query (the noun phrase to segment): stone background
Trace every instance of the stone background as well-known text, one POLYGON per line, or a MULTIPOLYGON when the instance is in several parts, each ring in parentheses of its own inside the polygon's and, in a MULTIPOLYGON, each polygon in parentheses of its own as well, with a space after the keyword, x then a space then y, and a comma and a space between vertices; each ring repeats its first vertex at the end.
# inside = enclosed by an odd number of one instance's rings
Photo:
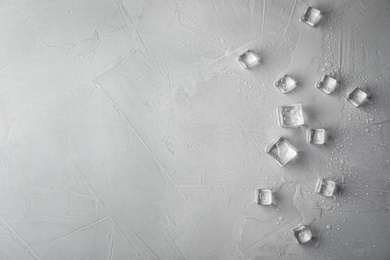
POLYGON ((386 0, 303 1, 263 0, 85 0, 51 1, 1 0, 0 5, 0 145, 0 259, 357 259, 390 259, 390 99, 390 2, 386 0), (263 150, 278 135, 286 136, 299 150, 299 158, 281 169, 263 150), (282 129, 277 125, 276 106, 303 103, 307 126, 296 129, 282 129), (344 182, 342 195, 327 199, 314 193, 317 177, 334 177, 344 182), (309 246, 298 246, 289 231, 305 219, 311 219, 315 240, 309 246), (263 187, 278 188, 279 201, 277 206, 261 207, 253 203, 254 189, 263 187), (365 88, 373 95, 372 103, 357 109, 345 101, 345 93, 357 86, 365 88), (324 146, 306 145, 304 127, 325 127, 330 137, 324 146), (274 81, 281 73, 288 73, 298 80, 299 85, 291 94, 283 95, 272 86, 274 81), (235 60, 246 49, 254 49, 262 58, 261 65, 251 70, 243 70, 235 60), (340 82, 339 90, 328 96, 313 87, 322 74, 333 74, 340 82), (308 4, 324 12, 320 26, 313 28, 298 21, 308 4))

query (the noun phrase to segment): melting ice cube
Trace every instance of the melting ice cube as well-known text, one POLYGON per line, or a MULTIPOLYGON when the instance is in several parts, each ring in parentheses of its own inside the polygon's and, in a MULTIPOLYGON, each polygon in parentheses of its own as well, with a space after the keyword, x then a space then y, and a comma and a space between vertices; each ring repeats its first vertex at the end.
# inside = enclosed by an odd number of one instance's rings
POLYGON ((274 86, 283 93, 285 94, 290 92, 297 87, 296 82, 293 78, 286 74, 283 74, 279 79, 274 82, 274 86))
POLYGON ((337 85, 337 80, 328 75, 323 75, 320 80, 316 85, 316 89, 317 88, 327 94, 330 94, 336 89, 337 85))
POLYGON ((295 239, 298 244, 302 244, 306 243, 312 239, 312 233, 310 229, 306 226, 301 226, 296 228, 295 228, 291 230, 295 239))
POLYGON ((258 205, 271 205, 273 202, 273 194, 271 190, 267 189, 257 189, 255 192, 255 203, 258 205))
POLYGON ((307 132, 307 139, 308 143, 313 144, 325 144, 326 134, 324 129, 308 129, 307 132))
POLYGON ((335 194, 337 187, 336 182, 331 180, 325 179, 319 179, 317 182, 315 190, 315 192, 321 195, 328 196, 332 196, 335 194))
POLYGON ((318 10, 309 6, 305 9, 304 13, 300 19, 300 21, 301 21, 309 25, 314 27, 319 21, 321 17, 321 12, 318 10))
POLYGON ((291 143, 282 137, 279 137, 272 141, 270 145, 266 147, 265 151, 278 163, 278 165, 282 167, 294 158, 297 154, 297 152, 294 146, 290 144, 291 143))
POLYGON ((304 122, 303 111, 302 106, 299 102, 298 104, 294 104, 289 106, 279 106, 277 109, 278 121, 280 126, 283 127, 297 127, 304 124, 304 122))
POLYGON ((244 69, 247 69, 254 66, 258 63, 260 59, 258 55, 252 51, 251 50, 247 50, 246 52, 239 56, 237 60, 244 69))
POLYGON ((347 93, 347 95, 346 100, 348 101, 356 107, 358 107, 367 103, 369 99, 369 94, 364 91, 358 87, 356 87, 349 93, 347 93))

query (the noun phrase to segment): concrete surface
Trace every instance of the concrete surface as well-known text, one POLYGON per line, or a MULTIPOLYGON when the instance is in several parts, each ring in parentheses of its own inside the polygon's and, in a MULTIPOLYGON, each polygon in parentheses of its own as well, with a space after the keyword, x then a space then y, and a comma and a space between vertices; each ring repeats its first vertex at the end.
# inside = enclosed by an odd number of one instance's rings
POLYGON ((2 0, 0 4, 2 36, 0 40, 0 259, 339 259, 390 259, 390 120, 390 2, 386 0, 303 1, 263 0, 187 0, 87 0, 51 1, 2 0), (278 135, 286 137, 299 151, 299 158, 281 169, 263 150, 278 135), (303 103, 307 126, 297 129, 284 129, 277 125, 276 106, 303 103), (313 191, 317 178, 331 176, 343 182, 343 193, 330 199, 318 195, 313 191), (357 109, 345 101, 345 93, 356 86, 366 88, 373 95, 372 102, 357 109), (276 206, 261 207, 253 203, 254 190, 263 186, 278 189, 278 202, 276 206), (315 237, 311 244, 302 246, 295 243, 289 232, 300 223, 310 224, 315 237), (306 127, 326 128, 330 138, 324 146, 306 145, 304 131, 306 127), (329 97, 314 87, 321 74, 332 73, 340 82, 340 88, 329 97), (281 73, 288 73, 298 80, 299 86, 291 93, 283 95, 272 86, 274 81, 281 73), (251 48, 262 56, 261 66, 244 71, 236 61, 237 56, 251 48), (319 9, 325 14, 319 26, 313 28, 298 21, 307 4, 319 9))

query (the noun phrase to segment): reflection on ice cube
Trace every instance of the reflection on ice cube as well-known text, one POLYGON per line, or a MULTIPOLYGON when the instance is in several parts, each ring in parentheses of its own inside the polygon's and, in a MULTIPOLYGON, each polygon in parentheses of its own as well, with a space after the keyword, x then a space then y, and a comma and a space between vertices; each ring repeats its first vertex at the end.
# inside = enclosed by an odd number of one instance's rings
POLYGON ((317 24, 321 18, 321 13, 320 11, 309 6, 305 9, 304 13, 300 19, 300 21, 301 21, 309 25, 314 27, 317 24))
POLYGON ((244 69, 247 69, 254 66, 258 63, 260 59, 258 55, 252 51, 251 50, 247 50, 246 52, 239 56, 237 60, 244 69))
POLYGON ((324 129, 308 129, 307 132, 307 139, 308 143, 313 144, 324 144, 325 142, 326 137, 326 133, 324 129))
POLYGON ((279 137, 274 140, 271 143, 265 150, 278 164, 278 165, 282 167, 294 158, 297 154, 297 152, 294 146, 288 141, 282 137, 279 137))
POLYGON ((258 205, 269 205, 273 204, 273 195, 272 190, 266 189, 257 189, 255 192, 255 203, 258 205))
POLYGON ((322 91, 327 94, 331 94, 336 89, 337 85, 337 80, 328 75, 323 75, 319 81, 316 85, 316 88, 322 91))
POLYGON ((336 193, 337 187, 336 182, 331 180, 325 179, 319 179, 317 182, 315 189, 315 192, 321 195, 328 196, 332 196, 336 193))
POLYGON ((277 109, 277 113, 279 125, 282 127, 297 127, 303 125, 304 123, 303 111, 302 106, 299 102, 298 104, 294 104, 289 106, 279 106, 277 109))
POLYGON ((350 102, 352 104, 357 107, 361 106, 367 103, 368 102, 370 97, 369 94, 364 91, 358 87, 355 87, 351 92, 347 93, 347 95, 346 100, 350 102))
POLYGON ((290 92, 297 87, 296 82, 293 78, 286 74, 283 74, 279 79, 274 82, 274 86, 283 93, 285 94, 290 92))
POLYGON ((299 244, 303 244, 306 243, 312 239, 312 233, 308 226, 302 226, 292 229, 292 232, 296 242, 299 244))

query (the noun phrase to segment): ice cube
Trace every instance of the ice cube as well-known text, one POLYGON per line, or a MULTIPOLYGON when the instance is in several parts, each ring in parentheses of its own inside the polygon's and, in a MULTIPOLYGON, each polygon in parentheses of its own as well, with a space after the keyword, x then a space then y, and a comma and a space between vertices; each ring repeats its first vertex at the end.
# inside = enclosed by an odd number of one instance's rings
POLYGON ((274 86, 283 93, 286 94, 290 92, 297 87, 296 82, 293 78, 286 74, 283 74, 279 79, 274 82, 274 86))
POLYGON ((291 230, 295 239, 298 244, 302 244, 306 243, 312 239, 312 233, 308 226, 301 226, 296 228, 295 228, 291 230))
POLYGON ((322 91, 327 94, 330 94, 336 89, 337 85, 337 80, 328 75, 323 75, 319 81, 316 85, 316 88, 322 91))
POLYGON ((325 144, 326 134, 324 129, 308 129, 307 132, 307 139, 308 143, 313 144, 325 144))
POLYGON ((257 189, 255 192, 255 203, 258 205, 271 205, 273 202, 273 195, 272 190, 266 189, 257 189))
POLYGON ((351 92, 347 93, 347 95, 346 100, 348 101, 356 107, 366 104, 369 100, 370 95, 358 87, 355 87, 351 92))
POLYGON ((328 196, 333 196, 336 192, 337 187, 336 182, 328 179, 319 179, 317 182, 315 189, 315 192, 321 195, 328 196))
POLYGON ((302 106, 299 102, 298 104, 294 104, 289 106, 279 106, 277 109, 277 113, 279 125, 282 127, 297 127, 304 124, 304 122, 303 111, 302 106))
POLYGON ((314 27, 319 21, 321 17, 321 12, 318 10, 309 6, 305 9, 304 13, 300 19, 300 21, 301 21, 309 25, 314 27))
POLYGON ((291 143, 282 137, 278 137, 272 141, 270 145, 266 147, 265 151, 278 163, 278 165, 282 167, 294 158, 297 154, 297 152, 294 146, 290 144, 291 143))
POLYGON ((259 56, 257 54, 250 50, 247 50, 246 52, 239 56, 237 60, 244 69, 247 69, 256 65, 260 60, 259 56))

